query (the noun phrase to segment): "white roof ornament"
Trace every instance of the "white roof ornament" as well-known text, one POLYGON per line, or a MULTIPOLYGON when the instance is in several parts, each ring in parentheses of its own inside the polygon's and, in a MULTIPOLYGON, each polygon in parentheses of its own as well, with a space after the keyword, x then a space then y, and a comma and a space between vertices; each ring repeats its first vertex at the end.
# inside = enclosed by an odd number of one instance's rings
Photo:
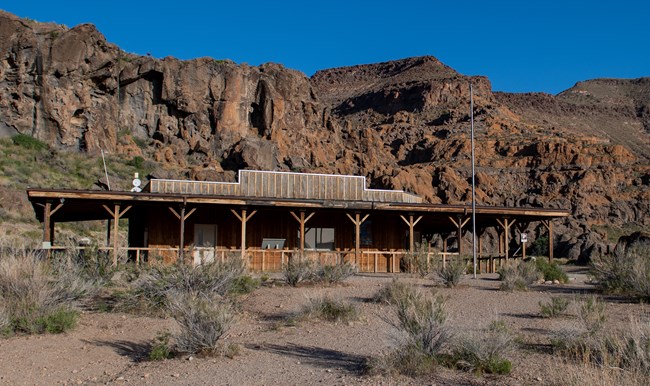
POLYGON ((133 182, 132 180, 133 187, 131 190, 131 192, 141 192, 141 180, 138 178, 139 174, 135 172, 133 182))

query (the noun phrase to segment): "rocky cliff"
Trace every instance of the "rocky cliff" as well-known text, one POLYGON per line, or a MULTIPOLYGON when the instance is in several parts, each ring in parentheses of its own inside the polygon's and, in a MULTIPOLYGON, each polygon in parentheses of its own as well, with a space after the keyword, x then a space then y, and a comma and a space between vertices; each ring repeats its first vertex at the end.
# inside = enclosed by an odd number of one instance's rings
POLYGON ((128 54, 108 42, 91 24, 70 28, 19 19, 0 11, 0 134, 5 136, 20 133, 29 134, 57 148, 93 154, 102 149, 129 157, 139 156, 159 162, 164 173, 195 179, 232 179, 239 168, 312 171, 366 175, 372 187, 406 189, 437 203, 470 202, 469 82, 473 84, 476 122, 477 196, 481 204, 570 208, 575 215, 558 226, 557 252, 576 259, 604 250, 609 232, 650 227, 650 79, 586 81, 558 95, 493 93, 488 78, 464 76, 430 56, 391 62, 318 71, 312 78, 274 63, 255 67, 207 58, 185 61, 128 54))

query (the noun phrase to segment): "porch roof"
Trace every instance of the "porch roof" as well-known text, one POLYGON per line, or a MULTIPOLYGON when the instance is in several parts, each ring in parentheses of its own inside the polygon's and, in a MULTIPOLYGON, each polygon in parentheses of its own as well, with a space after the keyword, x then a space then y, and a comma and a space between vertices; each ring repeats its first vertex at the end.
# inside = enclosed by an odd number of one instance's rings
MULTIPOLYGON (((62 222, 109 219, 113 218, 104 207, 119 203, 124 206, 159 206, 184 204, 188 206, 200 206, 219 205, 231 207, 271 208, 284 208, 288 210, 341 210, 366 212, 379 211, 410 213, 417 215, 429 214, 433 217, 462 216, 471 214, 471 204, 448 205, 424 203, 377 202, 373 201, 289 198, 275 198, 196 194, 173 194, 165 193, 83 190, 33 189, 27 189, 27 195, 35 210, 36 217, 40 222, 44 221, 44 206, 49 201, 53 208, 58 208, 56 212, 56 222, 62 222)), ((498 218, 510 218, 525 221, 537 221, 570 216, 570 211, 563 209, 535 208, 531 207, 509 207, 476 205, 477 220, 487 220, 498 218)))

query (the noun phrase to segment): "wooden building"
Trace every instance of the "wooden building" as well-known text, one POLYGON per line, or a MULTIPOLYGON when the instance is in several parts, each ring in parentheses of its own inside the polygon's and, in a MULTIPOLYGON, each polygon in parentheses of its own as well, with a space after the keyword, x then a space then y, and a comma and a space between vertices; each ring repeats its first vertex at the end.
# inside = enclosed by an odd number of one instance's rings
MULTIPOLYGON (((216 259, 223 259, 234 253, 240 254, 252 270, 279 270, 293 253, 332 263, 347 261, 356 263, 361 271, 378 272, 399 272, 401 258, 419 242, 437 234, 445 240, 443 250, 432 252, 433 257, 443 257, 448 253, 446 239, 457 239, 456 254, 471 254, 471 246, 462 244, 462 234, 471 228, 471 205, 439 205, 426 203, 422 198, 403 191, 368 189, 364 177, 335 175, 240 170, 237 183, 187 181, 158 179, 152 180, 139 192, 31 189, 27 191, 37 217, 43 224, 43 248, 57 248, 53 243, 54 224, 58 222, 97 220, 112 220, 113 234, 117 234, 118 220, 128 218, 128 247, 120 246, 115 236, 106 249, 112 252, 116 263, 118 254, 125 248, 137 262, 159 259, 169 263, 179 259, 196 263, 216 259)), ((476 222, 480 258, 485 261, 486 271, 493 271, 495 258, 509 259, 509 240, 517 230, 522 231, 532 222, 542 222, 549 231, 549 250, 552 259, 552 219, 570 215, 567 210, 476 206, 476 222), (485 255, 479 238, 487 228, 496 228, 500 235, 499 250, 485 255)))

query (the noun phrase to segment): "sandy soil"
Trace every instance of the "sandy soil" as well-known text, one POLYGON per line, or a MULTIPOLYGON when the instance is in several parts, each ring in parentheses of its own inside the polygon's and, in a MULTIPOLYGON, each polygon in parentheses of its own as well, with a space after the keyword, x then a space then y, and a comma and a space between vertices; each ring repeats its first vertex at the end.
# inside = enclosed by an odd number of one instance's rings
MULTIPOLYGON (((547 319, 539 317, 539 303, 557 295, 570 297, 591 292, 591 287, 585 283, 586 276, 578 268, 569 273, 573 280, 567 285, 539 285, 526 292, 507 293, 499 290, 495 275, 484 274, 477 279, 468 278, 456 289, 439 288, 440 292, 446 296, 450 319, 458 332, 481 328, 497 318, 505 321, 524 344, 513 358, 513 372, 507 376, 479 376, 442 368, 429 378, 416 380, 405 377, 368 376, 363 374, 363 364, 368 357, 376 357, 390 350, 398 342, 396 332, 385 320, 389 308, 368 301, 379 288, 392 279, 391 275, 358 275, 337 287, 306 287, 264 286, 242 299, 240 316, 224 341, 240 345, 240 354, 232 359, 226 357, 204 358, 187 357, 155 362, 146 361, 150 343, 157 333, 166 330, 173 332, 176 327, 174 320, 139 317, 123 314, 83 312, 77 329, 62 335, 20 336, 0 340, 0 385, 96 384, 123 383, 164 385, 171 384, 198 385, 294 385, 317 384, 337 385, 404 384, 543 384, 553 375, 549 371, 549 363, 555 363, 548 346, 549 333, 576 323, 575 316, 547 319), (286 326, 286 319, 301 309, 308 299, 323 294, 329 294, 354 302, 361 310, 361 320, 348 324, 336 324, 318 321, 303 321, 294 326, 286 326)), ((608 302, 609 322, 614 324, 624 320, 630 315, 643 313, 643 306, 609 298, 608 302)), ((425 288, 436 284, 431 280, 400 276, 425 288)))

